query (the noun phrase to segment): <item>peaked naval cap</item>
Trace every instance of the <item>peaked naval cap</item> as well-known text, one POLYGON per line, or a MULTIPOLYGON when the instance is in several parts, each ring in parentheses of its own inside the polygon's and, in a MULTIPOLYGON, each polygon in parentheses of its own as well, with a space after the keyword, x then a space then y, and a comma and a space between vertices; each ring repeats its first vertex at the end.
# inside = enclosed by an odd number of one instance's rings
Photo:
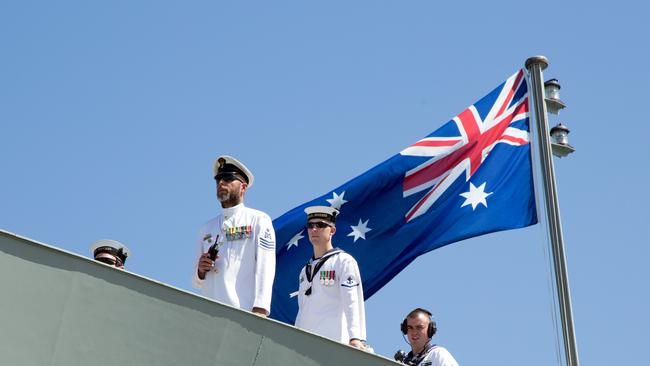
POLYGON ((108 253, 118 257, 124 264, 130 253, 129 249, 123 244, 118 241, 109 239, 102 239, 93 243, 91 247, 92 252, 95 258, 99 253, 108 253))
POLYGON ((213 165, 213 175, 216 180, 217 173, 234 173, 240 175, 245 181, 248 185, 249 189, 253 185, 254 177, 251 171, 242 163, 233 157, 228 155, 220 155, 215 161, 213 165))

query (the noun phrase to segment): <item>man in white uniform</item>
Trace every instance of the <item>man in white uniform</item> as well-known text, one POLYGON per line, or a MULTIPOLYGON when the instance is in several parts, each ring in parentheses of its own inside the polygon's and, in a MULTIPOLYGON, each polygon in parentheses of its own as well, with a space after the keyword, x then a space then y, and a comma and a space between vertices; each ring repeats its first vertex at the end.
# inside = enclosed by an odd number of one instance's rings
POLYGON ((204 224, 200 229, 197 247, 197 263, 194 270, 193 286, 202 289, 203 295, 224 303, 247 310, 262 316, 268 316, 271 309, 272 288, 275 272, 275 234, 270 217, 266 213, 243 206, 246 190, 253 185, 253 175, 247 167, 233 157, 224 155, 216 159, 213 170, 217 186, 217 196, 223 209, 220 215, 204 224))
POLYGON ((416 308, 408 314, 400 326, 402 333, 407 336, 412 349, 403 361, 405 364, 423 366, 458 366, 457 362, 451 354, 443 347, 431 343, 431 339, 437 331, 437 327, 435 322, 432 318, 432 314, 427 310, 420 308, 416 308))
POLYGON ((364 300, 359 268, 354 258, 340 249, 333 247, 331 239, 336 231, 335 220, 338 211, 332 207, 320 206, 313 206, 305 209, 308 221, 307 228, 309 239, 313 246, 314 255, 300 273, 298 298, 299 308, 295 324, 299 328, 363 349, 366 337, 364 300))

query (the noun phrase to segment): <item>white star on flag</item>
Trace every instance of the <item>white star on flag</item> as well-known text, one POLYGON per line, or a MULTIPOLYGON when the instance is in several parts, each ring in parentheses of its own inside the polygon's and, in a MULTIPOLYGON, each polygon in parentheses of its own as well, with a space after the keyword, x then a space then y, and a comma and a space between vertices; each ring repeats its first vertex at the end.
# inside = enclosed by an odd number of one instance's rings
POLYGON ((293 246, 298 246, 298 241, 304 237, 305 236, 301 235, 304 231, 305 230, 300 230, 302 231, 295 235, 294 235, 290 241, 286 244, 287 250, 288 250, 293 246))
POLYGON ((466 199, 460 207, 463 207, 471 204, 473 212, 479 204, 483 204, 487 208, 487 203, 486 198, 492 194, 493 192, 486 193, 485 191, 486 181, 477 188, 470 181, 470 190, 467 192, 459 194, 466 199))
POLYGON ((289 294, 289 297, 292 298, 298 295, 299 293, 299 291, 295 291, 295 292, 289 294))
POLYGON ((344 199, 345 191, 343 191, 340 196, 335 192, 332 192, 333 196, 333 198, 325 200, 332 205, 330 206, 340 211, 340 207, 347 202, 349 201, 345 200, 344 199))
POLYGON ((352 230, 347 236, 353 236, 354 238, 354 242, 355 242, 360 238, 366 240, 365 235, 368 232, 372 230, 372 229, 367 227, 367 225, 369 221, 369 219, 364 222, 360 219, 358 225, 354 226, 350 226, 352 230))

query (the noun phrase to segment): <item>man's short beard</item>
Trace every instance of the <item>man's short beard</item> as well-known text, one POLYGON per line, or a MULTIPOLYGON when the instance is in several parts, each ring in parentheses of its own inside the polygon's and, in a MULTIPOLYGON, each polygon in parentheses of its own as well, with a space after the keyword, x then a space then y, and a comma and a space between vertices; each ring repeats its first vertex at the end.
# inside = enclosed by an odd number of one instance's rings
POLYGON ((233 207, 241 203, 241 198, 240 200, 239 192, 227 192, 229 193, 221 194, 217 194, 218 199, 223 207, 233 207))

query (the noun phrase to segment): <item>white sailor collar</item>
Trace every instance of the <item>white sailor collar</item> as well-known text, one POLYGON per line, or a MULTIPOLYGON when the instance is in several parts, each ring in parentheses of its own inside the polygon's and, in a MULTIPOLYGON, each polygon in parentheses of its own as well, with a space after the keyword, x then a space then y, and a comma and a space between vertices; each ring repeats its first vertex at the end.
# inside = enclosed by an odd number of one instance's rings
MULTIPOLYGON (((343 250, 337 247, 333 247, 333 248, 325 252, 321 257, 315 258, 314 254, 310 259, 310 262, 317 262, 324 258, 325 257, 329 257, 334 252, 343 252, 343 250)), ((337 254, 339 253, 335 253, 333 254, 337 254)))

